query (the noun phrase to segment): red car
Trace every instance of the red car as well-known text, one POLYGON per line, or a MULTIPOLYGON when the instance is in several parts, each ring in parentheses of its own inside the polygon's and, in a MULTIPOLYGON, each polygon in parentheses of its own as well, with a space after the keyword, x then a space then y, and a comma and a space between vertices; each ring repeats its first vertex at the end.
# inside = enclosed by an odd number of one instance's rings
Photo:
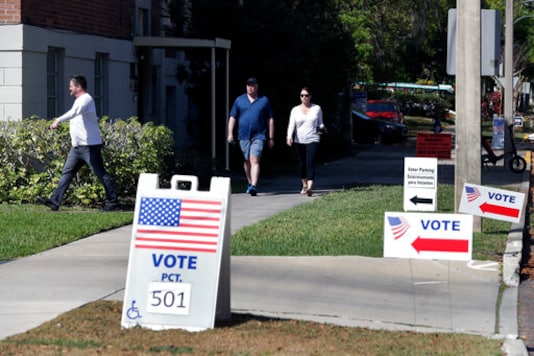
POLYGON ((404 119, 403 115, 400 111, 400 107, 395 101, 379 100, 368 100, 367 106, 366 115, 373 119, 377 119, 390 120, 396 123, 404 123, 404 119))

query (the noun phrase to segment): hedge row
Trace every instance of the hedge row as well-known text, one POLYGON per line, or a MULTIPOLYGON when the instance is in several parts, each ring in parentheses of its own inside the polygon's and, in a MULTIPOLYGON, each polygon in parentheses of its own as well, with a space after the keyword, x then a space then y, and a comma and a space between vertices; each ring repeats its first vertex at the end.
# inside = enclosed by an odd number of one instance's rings
MULTIPOLYGON (((68 124, 62 125, 56 130, 49 129, 50 121, 32 118, 19 121, 0 121, 0 202, 17 203, 35 202, 38 196, 49 196, 57 184, 70 147, 70 138, 68 124)), ((163 174, 174 164, 172 132, 164 126, 157 126, 152 123, 141 124, 134 118, 126 120, 111 120, 103 117, 99 122, 104 143, 102 152, 107 170, 114 180, 120 199, 133 198, 137 188, 137 180, 140 173, 147 172, 163 174)), ((72 183, 64 198, 64 204, 72 205, 95 206, 104 202, 105 196, 103 188, 98 180, 86 165, 84 166, 72 183)))
POLYGON ((397 92, 393 92, 382 90, 370 90, 368 93, 368 99, 395 99, 399 104, 401 111, 404 115, 415 116, 421 116, 433 118, 439 118, 443 119, 448 110, 454 110, 455 107, 453 94, 442 97, 433 93, 421 93, 397 92))

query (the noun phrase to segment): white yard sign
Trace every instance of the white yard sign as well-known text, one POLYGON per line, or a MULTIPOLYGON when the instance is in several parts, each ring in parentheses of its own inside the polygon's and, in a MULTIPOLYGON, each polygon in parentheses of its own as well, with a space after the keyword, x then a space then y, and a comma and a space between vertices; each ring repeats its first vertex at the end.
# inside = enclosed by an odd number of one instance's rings
POLYGON ((463 189, 459 208, 459 212, 515 223, 520 223, 525 200, 525 194, 523 193, 481 186, 473 184, 465 183, 463 189))
POLYGON ((471 260, 472 251, 473 215, 457 214, 410 213, 395 212, 386 212, 384 220, 384 257, 456 260, 471 260))
POLYGON ((437 162, 437 158, 422 158, 406 157, 404 164, 404 211, 436 211, 437 203, 437 173, 438 167, 437 162))

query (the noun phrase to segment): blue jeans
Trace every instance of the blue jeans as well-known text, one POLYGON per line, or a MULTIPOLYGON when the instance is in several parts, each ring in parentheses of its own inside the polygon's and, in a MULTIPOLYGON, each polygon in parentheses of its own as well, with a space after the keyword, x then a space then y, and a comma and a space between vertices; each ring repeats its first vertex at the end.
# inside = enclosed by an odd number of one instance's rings
POLYGON ((49 199, 58 206, 61 204, 62 199, 72 180, 81 168, 85 162, 88 165, 105 188, 106 198, 109 204, 118 204, 117 195, 113 183, 104 166, 101 150, 101 145, 92 145, 88 146, 77 146, 71 148, 67 157, 58 185, 49 199))

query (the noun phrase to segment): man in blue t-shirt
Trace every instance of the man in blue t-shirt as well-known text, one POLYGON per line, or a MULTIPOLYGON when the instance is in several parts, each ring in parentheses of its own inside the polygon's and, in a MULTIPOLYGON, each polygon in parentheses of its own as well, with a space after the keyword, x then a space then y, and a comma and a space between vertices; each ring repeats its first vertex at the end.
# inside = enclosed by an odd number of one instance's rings
POLYGON ((256 197, 257 191, 257 185, 260 173, 260 161, 265 141, 267 141, 269 149, 274 146, 274 122, 272 109, 268 98, 258 94, 258 82, 256 78, 249 78, 246 82, 246 93, 237 97, 231 109, 228 124, 228 142, 231 143, 235 140, 233 134, 236 121, 238 124, 238 139, 244 158, 244 169, 248 182, 246 193, 256 197))

